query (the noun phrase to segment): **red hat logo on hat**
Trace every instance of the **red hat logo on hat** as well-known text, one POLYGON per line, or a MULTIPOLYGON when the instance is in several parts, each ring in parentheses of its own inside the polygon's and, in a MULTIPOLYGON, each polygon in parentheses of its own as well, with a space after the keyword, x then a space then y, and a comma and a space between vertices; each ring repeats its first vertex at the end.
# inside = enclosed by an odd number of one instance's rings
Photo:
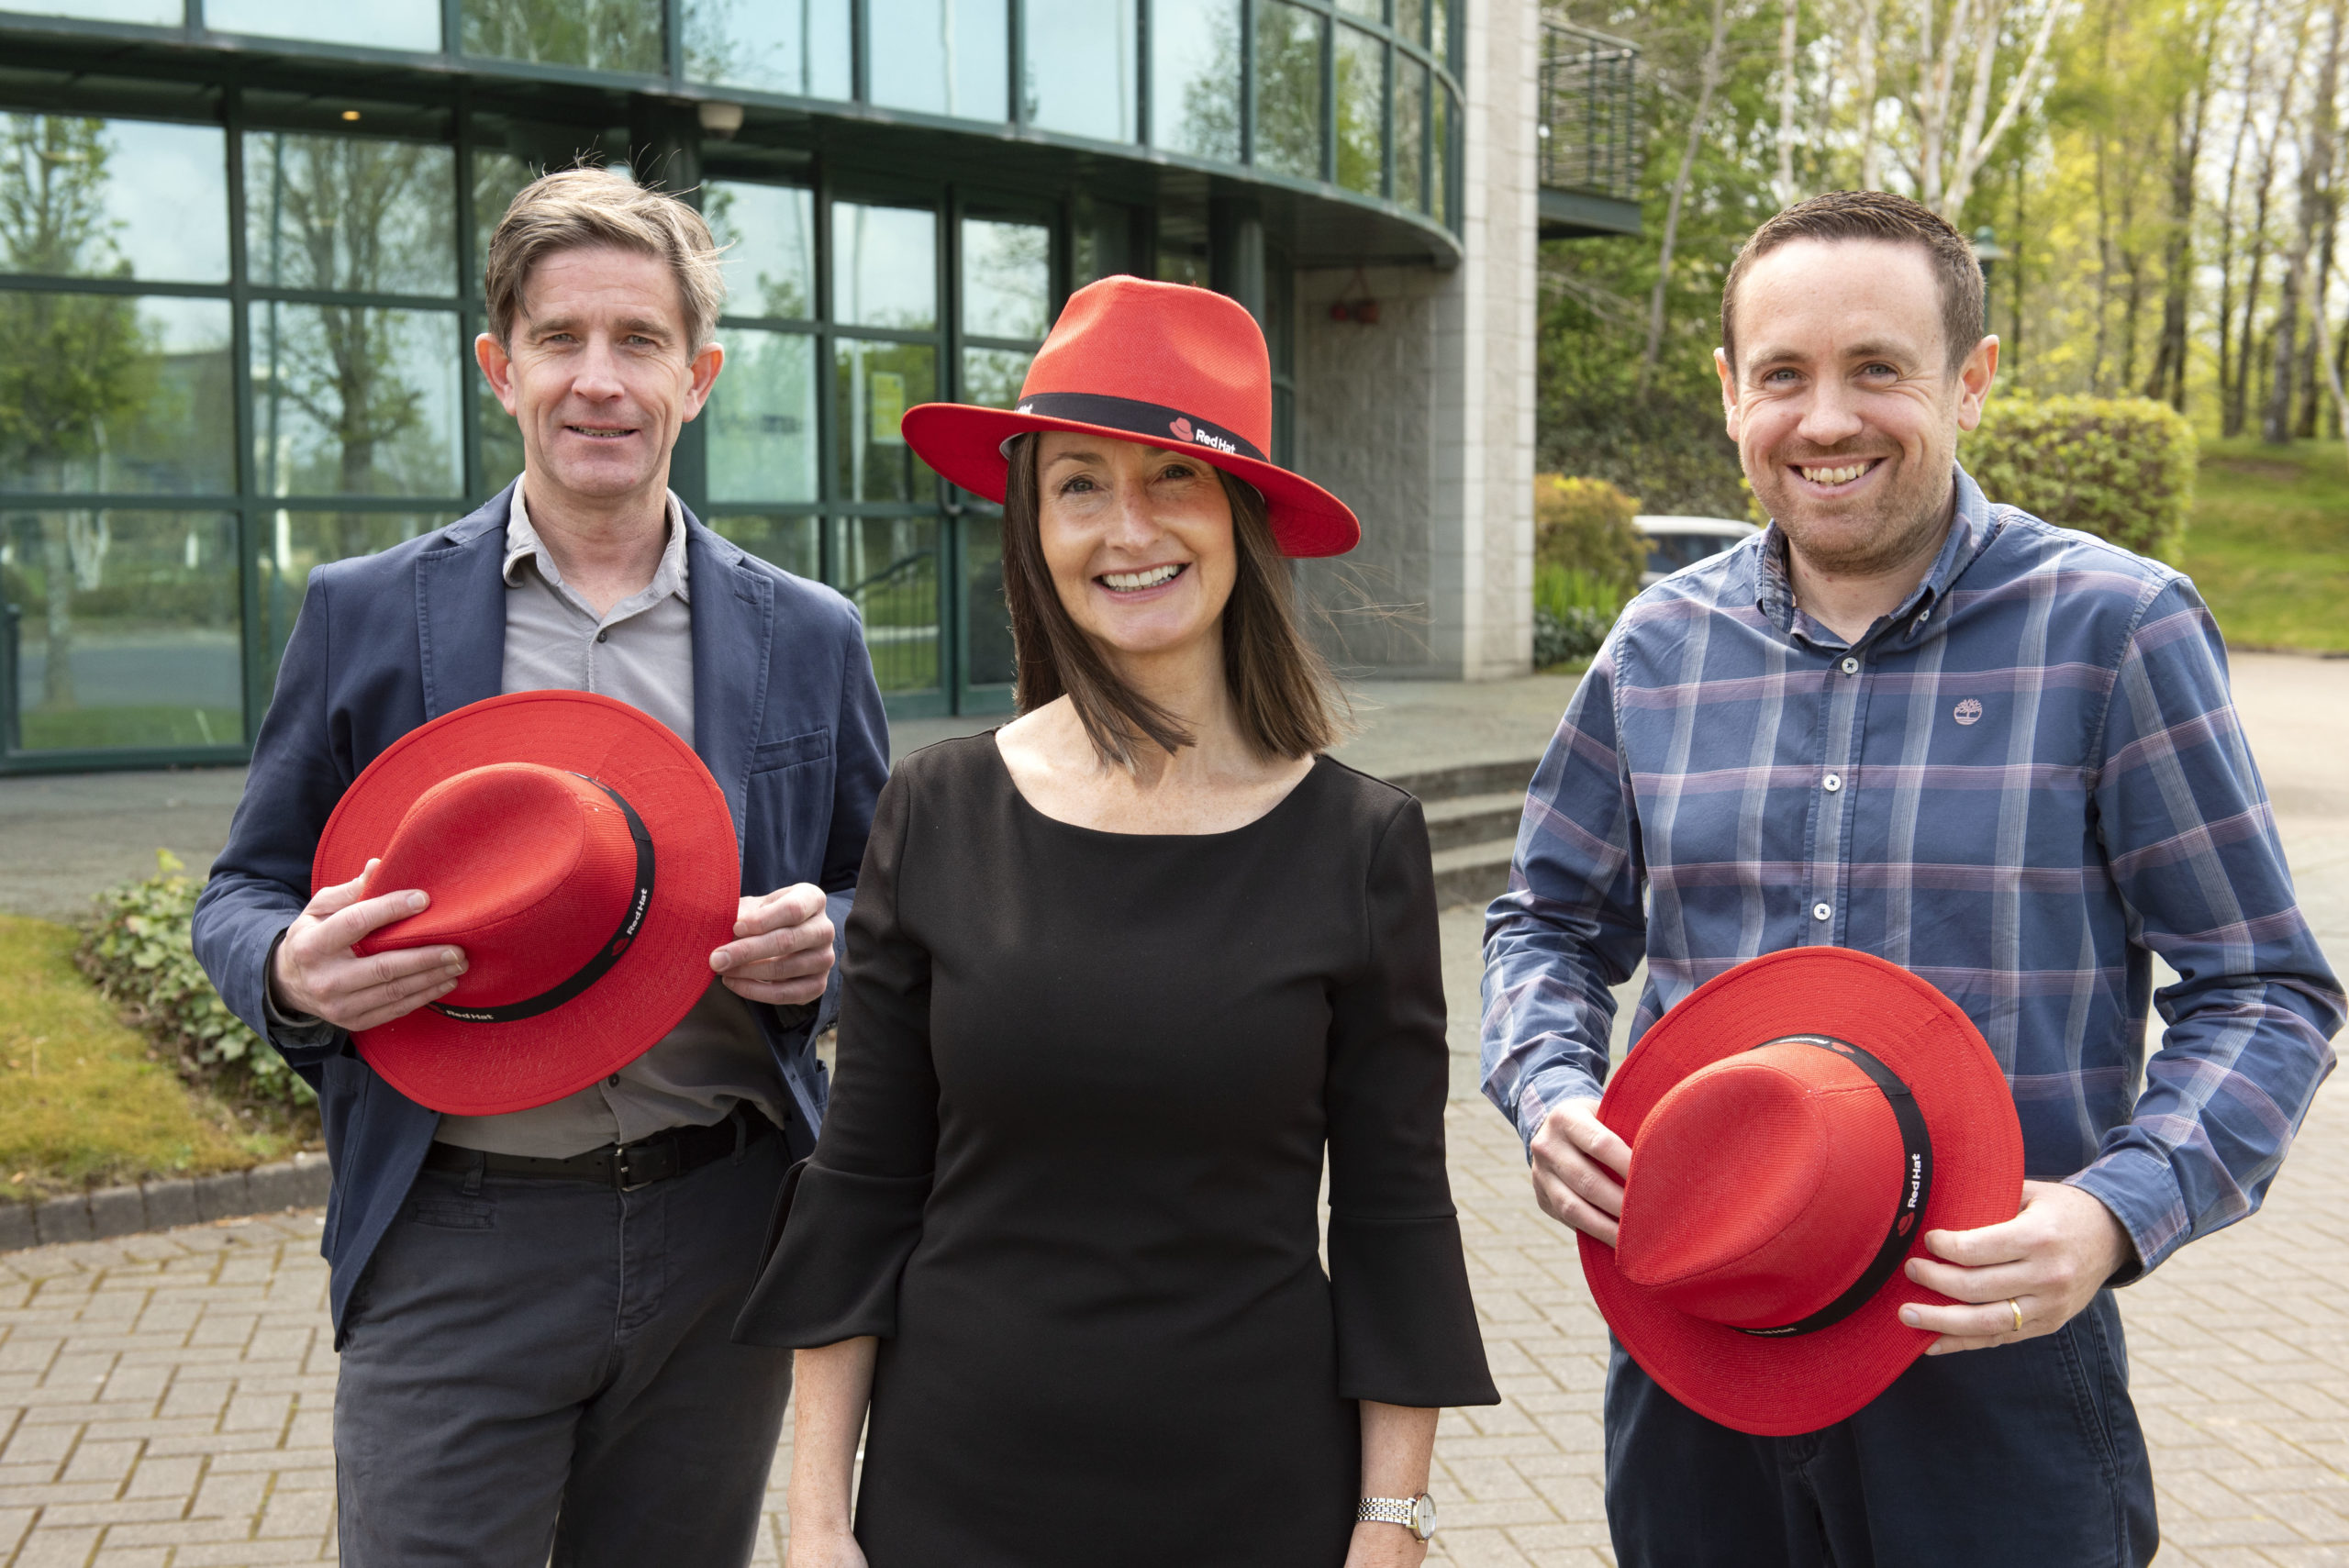
POLYGON ((1170 426, 1170 429, 1178 439, 1187 441, 1194 439, 1194 429, 1186 417, 1177 417, 1170 426))

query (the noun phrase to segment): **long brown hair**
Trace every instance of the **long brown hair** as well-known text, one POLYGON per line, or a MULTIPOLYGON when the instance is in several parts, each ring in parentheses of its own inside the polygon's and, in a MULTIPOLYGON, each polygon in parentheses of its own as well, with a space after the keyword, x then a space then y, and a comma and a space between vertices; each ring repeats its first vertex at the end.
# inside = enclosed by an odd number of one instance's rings
MULTIPOLYGON (((1197 740, 1175 715, 1124 681, 1098 645, 1078 627, 1061 600, 1041 542, 1038 437, 1030 432, 1011 442, 1004 520, 1005 584, 1017 661, 1016 706, 1026 714, 1066 694, 1097 753, 1108 763, 1131 769, 1145 740, 1171 753, 1197 740)), ((1241 735, 1262 757, 1302 758, 1328 750, 1347 729, 1345 704, 1328 665, 1297 628, 1291 574, 1272 537, 1264 500, 1252 486, 1217 468, 1230 507, 1237 560, 1235 581, 1220 621, 1224 673, 1241 735)))

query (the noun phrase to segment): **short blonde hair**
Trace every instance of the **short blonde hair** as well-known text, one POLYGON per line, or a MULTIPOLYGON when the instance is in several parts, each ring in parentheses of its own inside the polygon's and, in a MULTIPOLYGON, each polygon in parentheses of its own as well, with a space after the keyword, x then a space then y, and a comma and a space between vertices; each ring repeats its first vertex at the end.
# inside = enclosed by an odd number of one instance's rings
POLYGON ((649 255, 668 264, 679 285, 690 352, 696 352, 712 339, 726 295, 718 251, 702 215, 674 195, 638 185, 621 173, 600 168, 580 167, 546 174, 518 192, 493 235, 486 254, 484 283, 490 331, 502 343, 510 344, 511 327, 522 308, 525 285, 535 264, 554 252, 584 247, 607 246, 649 255))

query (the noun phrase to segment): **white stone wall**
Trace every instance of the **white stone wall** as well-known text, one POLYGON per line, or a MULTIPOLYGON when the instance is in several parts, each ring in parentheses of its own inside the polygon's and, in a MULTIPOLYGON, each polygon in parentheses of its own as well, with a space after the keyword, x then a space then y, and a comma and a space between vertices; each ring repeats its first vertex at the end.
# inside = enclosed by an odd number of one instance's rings
POLYGON ((1333 652, 1353 673, 1480 680, 1522 673, 1530 667, 1535 378, 1538 0, 1469 0, 1464 37, 1463 264, 1454 269, 1372 268, 1359 280, 1351 270, 1306 271, 1297 274, 1297 456, 1301 469, 1353 505, 1365 526, 1363 547, 1339 562, 1308 564, 1302 579, 1331 617, 1333 652), (1330 305, 1366 290, 1381 307, 1376 325, 1331 319, 1330 305))

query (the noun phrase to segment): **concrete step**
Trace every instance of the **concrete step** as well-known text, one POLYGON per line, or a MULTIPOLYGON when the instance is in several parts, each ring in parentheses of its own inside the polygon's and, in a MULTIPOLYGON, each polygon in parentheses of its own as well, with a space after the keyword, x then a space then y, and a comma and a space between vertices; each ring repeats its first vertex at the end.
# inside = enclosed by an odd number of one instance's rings
POLYGON ((1514 840, 1524 808, 1524 793, 1520 790, 1454 797, 1422 803, 1432 849, 1438 851, 1499 840, 1514 840))
POLYGON ((1540 756, 1535 755, 1504 761, 1459 763, 1385 775, 1388 782, 1407 790, 1425 803, 1508 792, 1521 795, 1530 784, 1540 756))
POLYGON ((1481 906, 1507 890, 1515 840, 1500 839, 1441 850, 1432 856, 1436 902, 1440 909, 1458 906, 1481 906))

